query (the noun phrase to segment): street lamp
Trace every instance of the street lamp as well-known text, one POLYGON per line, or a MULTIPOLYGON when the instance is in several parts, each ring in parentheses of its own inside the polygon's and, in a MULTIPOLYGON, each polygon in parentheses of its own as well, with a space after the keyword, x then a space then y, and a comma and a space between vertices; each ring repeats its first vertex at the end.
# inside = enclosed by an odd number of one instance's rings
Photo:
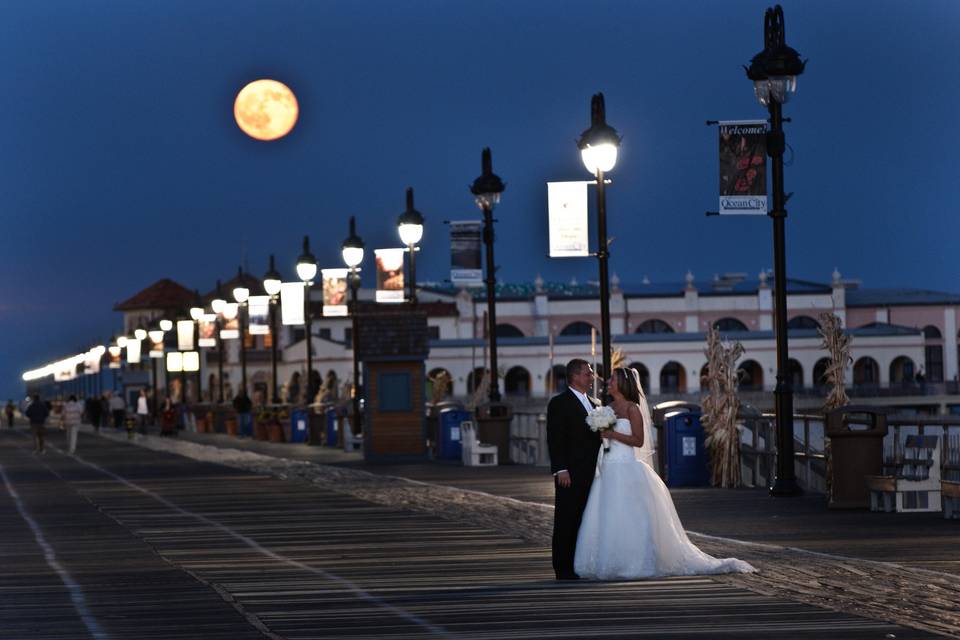
POLYGON ((364 255, 364 244, 361 238, 356 234, 355 223, 355 218, 351 216, 349 237, 342 243, 342 259, 349 269, 348 282, 351 294, 351 318, 352 324, 351 335, 353 363, 352 407, 353 411, 353 429, 355 434, 361 432, 361 418, 359 388, 359 357, 358 348, 359 344, 358 325, 358 291, 360 284, 359 266, 362 262, 364 255))
POLYGON ((247 388, 246 351, 245 341, 246 331, 246 323, 248 319, 248 312, 245 312, 250 293, 249 288, 243 286, 244 275, 242 267, 238 267, 238 274, 237 278, 238 284, 233 290, 233 296, 240 308, 239 312, 240 318, 240 350, 241 372, 241 390, 246 396, 247 388))
POLYGON ((305 383, 306 397, 306 404, 311 403, 314 393, 312 386, 312 319, 310 305, 310 293, 313 279, 317 272, 317 262, 315 257, 310 253, 308 236, 304 236, 303 243, 303 252, 297 261, 296 270, 299 278, 304 282, 305 290, 304 300, 305 310, 306 342, 306 379, 305 383))
POLYGON ((415 260, 416 244, 422 239, 424 218, 422 214, 414 208, 414 193, 412 188, 406 188, 406 210, 400 214, 397 223, 399 235, 404 245, 408 247, 410 255, 410 303, 417 304, 415 260))
POLYGON ((599 267, 603 372, 603 397, 607 397, 607 381, 611 371, 611 349, 608 262, 609 257, 606 224, 605 174, 613 169, 617 161, 620 139, 615 129, 609 126, 605 120, 605 106, 603 94, 598 92, 591 99, 591 127, 582 133, 578 145, 585 168, 595 177, 597 186, 597 198, 598 240, 597 255, 599 267))
POLYGON ((279 404, 280 400, 278 392, 277 369, 277 351, 276 308, 282 283, 281 275, 275 270, 274 256, 270 254, 269 271, 264 275, 263 284, 265 291, 270 298, 269 314, 271 342, 271 357, 272 377, 271 404, 279 404))
MULTIPOLYGON (((158 397, 158 383, 157 362, 158 358, 151 353, 150 358, 152 367, 153 407, 152 415, 155 422, 157 417, 159 404, 158 397)), ((153 329, 147 332, 152 343, 154 344, 163 344, 165 331, 158 329, 153 329)))
POLYGON ((500 177, 492 172, 492 159, 490 149, 486 147, 482 152, 482 173, 474 182, 470 188, 478 207, 483 211, 484 219, 483 237, 486 250, 486 276, 488 331, 490 343, 490 371, 489 402, 495 403, 501 400, 498 383, 498 374, 495 289, 496 283, 496 268, 494 260, 494 231, 492 213, 494 208, 499 202, 505 186, 500 177))
POLYGON ((217 315, 216 326, 216 334, 218 350, 218 403, 223 405, 224 399, 223 365, 224 359, 223 337, 220 334, 223 326, 221 320, 222 314, 227 304, 226 300, 222 297, 220 280, 216 281, 216 296, 211 302, 211 309, 217 315))
POLYGON ((754 90, 759 103, 767 108, 770 116, 770 129, 767 135, 767 151, 770 156, 773 189, 772 208, 767 214, 773 219, 775 327, 777 362, 775 397, 775 409, 777 429, 777 469, 775 481, 769 492, 775 496, 796 496, 802 492, 796 482, 794 467, 793 394, 788 368, 787 307, 785 241, 786 198, 783 180, 783 157, 785 145, 781 107, 796 90, 797 78, 804 70, 806 62, 801 60, 798 52, 786 45, 783 10, 778 6, 766 9, 764 23, 764 49, 753 58, 747 72, 748 78, 754 82, 754 90))
MULTIPOLYGON (((204 315, 204 308, 201 306, 195 306, 190 308, 190 316, 194 323, 194 349, 197 351, 199 359, 200 348, 199 343, 200 333, 200 329, 199 325, 204 315)), ((199 403, 203 401, 202 394, 202 374, 199 367, 196 370, 196 401, 199 403)), ((202 304, 199 292, 195 292, 198 304, 202 304)))

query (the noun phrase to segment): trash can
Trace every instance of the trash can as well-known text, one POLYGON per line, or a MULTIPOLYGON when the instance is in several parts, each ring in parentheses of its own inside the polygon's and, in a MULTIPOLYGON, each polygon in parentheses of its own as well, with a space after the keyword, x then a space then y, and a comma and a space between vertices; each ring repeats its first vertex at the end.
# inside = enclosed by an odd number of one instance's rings
POLYGON ((697 411, 687 411, 669 415, 664 419, 665 461, 666 465, 665 474, 667 487, 710 486, 710 471, 705 446, 705 434, 701 421, 701 413, 697 411))
POLYGON ((440 411, 439 422, 438 445, 438 459, 447 460, 460 460, 462 456, 461 423, 472 419, 472 414, 468 411, 456 409, 445 409, 440 411))
POLYGON ((326 438, 323 446, 332 447, 338 447, 338 431, 337 410, 334 406, 327 409, 325 413, 326 423, 326 438))
POLYGON ((293 409, 290 413, 291 426, 290 443, 302 443, 307 441, 308 431, 308 419, 306 409, 293 409))
POLYGON ((306 410, 307 415, 308 429, 308 439, 307 441, 310 446, 322 446, 325 428, 325 412, 321 410, 320 414, 311 408, 306 410))
POLYGON ((666 448, 665 441, 666 437, 665 422, 669 416, 690 411, 697 412, 701 411, 700 405, 689 402, 676 400, 678 401, 667 401, 654 405, 651 409, 651 416, 656 438, 656 470, 662 479, 666 479, 666 448))
POLYGON ((830 440, 832 462, 828 463, 830 478, 828 507, 837 509, 852 508, 869 508, 869 496, 865 475, 882 475, 883 449, 883 440, 887 433, 887 415, 893 411, 889 408, 877 406, 849 405, 828 412, 825 417, 825 434, 830 440))

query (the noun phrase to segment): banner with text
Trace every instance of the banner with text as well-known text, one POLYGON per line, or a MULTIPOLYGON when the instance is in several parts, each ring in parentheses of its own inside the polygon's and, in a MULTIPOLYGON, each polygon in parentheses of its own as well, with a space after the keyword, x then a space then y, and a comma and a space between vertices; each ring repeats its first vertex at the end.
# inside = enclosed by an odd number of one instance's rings
POLYGON ((580 257, 589 255, 588 240, 588 201, 587 188, 590 182, 584 181, 575 181, 571 182, 548 182, 549 257, 580 257))
POLYGON ((457 286, 470 287, 483 286, 483 277, 481 261, 481 235, 483 223, 479 221, 452 221, 449 223, 450 229, 451 259, 451 283, 457 286))
POLYGON ((719 214, 724 215, 744 214, 749 215, 767 215, 766 160, 766 142, 767 122, 759 119, 758 121, 719 121, 719 175, 720 203, 719 214))
POLYGON ((347 278, 348 270, 344 268, 322 269, 323 301, 323 316, 327 317, 334 316, 346 316, 348 311, 347 306, 347 278))
POLYGON ((304 303, 304 295, 305 287, 302 282, 286 282, 281 284, 281 320, 283 325, 301 325, 305 324, 304 303))
POLYGON ((375 300, 379 303, 398 303, 404 301, 404 256, 406 249, 399 248, 395 249, 379 249, 375 250, 377 272, 376 277, 376 289, 375 300))
POLYGON ((250 296, 248 299, 248 333, 251 335, 266 335, 270 334, 269 317, 270 296, 250 296))

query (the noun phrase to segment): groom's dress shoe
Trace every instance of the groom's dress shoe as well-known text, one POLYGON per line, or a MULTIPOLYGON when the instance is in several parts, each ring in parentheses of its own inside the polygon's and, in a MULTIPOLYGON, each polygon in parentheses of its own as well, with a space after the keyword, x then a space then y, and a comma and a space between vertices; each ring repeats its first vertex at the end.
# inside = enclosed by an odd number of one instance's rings
POLYGON ((568 574, 558 574, 556 579, 559 581, 565 581, 578 580, 580 579, 579 575, 573 573, 568 574))

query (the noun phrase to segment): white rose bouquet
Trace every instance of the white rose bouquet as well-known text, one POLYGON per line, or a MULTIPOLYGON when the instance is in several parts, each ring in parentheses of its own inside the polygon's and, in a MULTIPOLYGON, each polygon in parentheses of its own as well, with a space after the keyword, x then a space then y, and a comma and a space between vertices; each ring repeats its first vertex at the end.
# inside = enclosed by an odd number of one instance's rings
MULTIPOLYGON (((617 418, 612 408, 608 406, 601 406, 589 411, 586 418, 586 422, 592 431, 597 432, 611 428, 616 424, 617 418)), ((604 450, 609 452, 609 441, 604 438, 604 450)))

